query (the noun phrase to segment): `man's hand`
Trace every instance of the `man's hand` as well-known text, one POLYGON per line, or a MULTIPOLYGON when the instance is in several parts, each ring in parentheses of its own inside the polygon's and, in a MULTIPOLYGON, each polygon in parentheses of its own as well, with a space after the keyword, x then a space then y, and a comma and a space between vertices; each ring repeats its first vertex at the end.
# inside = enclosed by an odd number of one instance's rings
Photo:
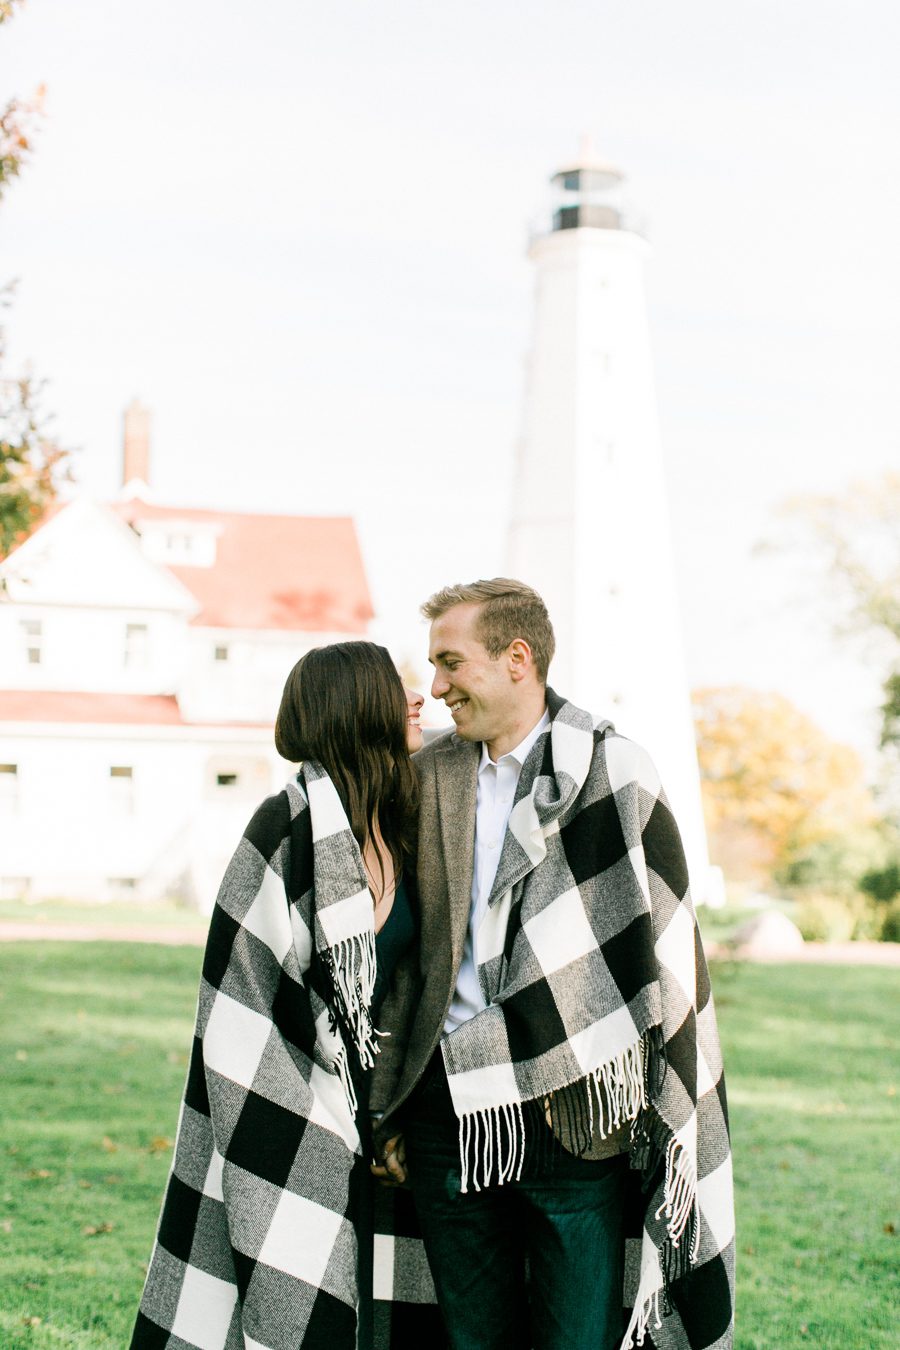
POLYGON ((384 1184, 390 1186, 400 1185, 406 1181, 407 1175, 406 1167, 405 1142, 403 1136, 398 1134, 386 1142, 383 1151, 383 1164, 372 1163, 371 1168, 372 1174, 384 1184))

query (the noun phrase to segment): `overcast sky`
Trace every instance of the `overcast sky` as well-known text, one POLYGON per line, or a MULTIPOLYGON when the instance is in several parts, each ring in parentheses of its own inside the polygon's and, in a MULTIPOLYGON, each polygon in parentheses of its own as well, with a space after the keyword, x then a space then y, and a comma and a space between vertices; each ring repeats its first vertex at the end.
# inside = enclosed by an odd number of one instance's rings
POLYGON ((47 83, 46 115, 33 160, 0 212, 1 275, 21 279, 9 326, 13 357, 45 377, 60 439, 80 448, 75 470, 84 489, 106 498, 119 487, 122 408, 136 394, 154 410, 153 487, 172 503, 357 516, 383 634, 399 658, 420 658, 425 643, 415 606, 435 585, 501 571, 513 445, 519 429, 524 361, 530 337, 532 270, 526 252, 528 226, 545 204, 546 178, 573 155, 584 132, 628 174, 628 200, 653 246, 647 290, 691 682, 742 682, 784 691, 840 738, 864 742, 877 689, 864 653, 838 650, 828 635, 824 603, 803 605, 804 582, 786 560, 752 555, 779 501, 792 494, 829 490, 900 464, 900 151, 900 9, 886 0, 640 3, 504 0, 237 3, 233 0, 32 0, 0 34, 0 98, 47 83))

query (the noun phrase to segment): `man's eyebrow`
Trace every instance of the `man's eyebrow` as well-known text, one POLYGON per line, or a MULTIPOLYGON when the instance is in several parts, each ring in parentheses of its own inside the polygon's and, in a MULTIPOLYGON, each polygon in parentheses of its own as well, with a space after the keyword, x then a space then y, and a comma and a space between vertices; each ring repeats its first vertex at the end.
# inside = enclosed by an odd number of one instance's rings
POLYGON ((434 660, 429 656, 428 660, 430 664, 434 665, 438 662, 442 662, 448 658, 460 659, 460 654, 451 650, 447 650, 436 653, 434 660))

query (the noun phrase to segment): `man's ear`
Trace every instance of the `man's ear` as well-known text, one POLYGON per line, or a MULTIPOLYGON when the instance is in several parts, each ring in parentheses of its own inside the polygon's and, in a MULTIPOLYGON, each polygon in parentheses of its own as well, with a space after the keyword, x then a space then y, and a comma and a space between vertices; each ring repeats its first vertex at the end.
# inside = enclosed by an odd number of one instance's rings
POLYGON ((529 644, 523 639, 515 639, 507 650, 510 674, 515 683, 521 681, 534 668, 533 655, 529 644))

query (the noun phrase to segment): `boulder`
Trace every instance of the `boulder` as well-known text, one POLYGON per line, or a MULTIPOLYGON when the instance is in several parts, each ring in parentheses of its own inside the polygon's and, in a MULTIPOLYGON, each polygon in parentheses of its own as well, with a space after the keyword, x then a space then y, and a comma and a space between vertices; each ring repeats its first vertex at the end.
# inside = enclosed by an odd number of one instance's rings
POLYGON ((792 955, 804 947, 804 939, 798 927, 780 911, 772 909, 757 915, 743 923, 735 932, 731 939, 736 955, 754 958, 772 958, 792 955))

